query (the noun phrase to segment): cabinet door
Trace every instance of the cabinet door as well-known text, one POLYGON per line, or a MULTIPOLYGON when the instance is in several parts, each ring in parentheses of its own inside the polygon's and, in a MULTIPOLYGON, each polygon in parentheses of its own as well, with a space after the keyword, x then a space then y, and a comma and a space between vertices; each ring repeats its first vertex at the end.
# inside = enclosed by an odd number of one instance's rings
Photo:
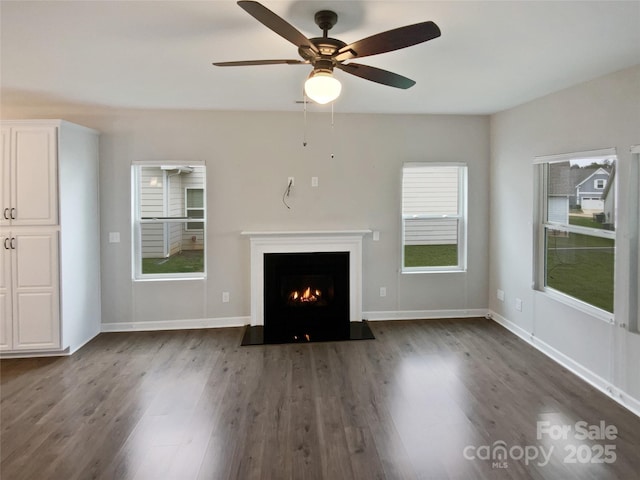
POLYGON ((13 310, 13 350, 60 349, 59 293, 58 232, 30 233, 14 233, 15 248, 12 252, 13 310))
POLYGON ((57 191, 57 127, 29 126, 16 126, 11 129, 11 191, 12 225, 54 225, 58 224, 57 191))
POLYGON ((10 159, 10 128, 6 127, 2 127, 0 137, 0 225, 7 225, 11 222, 9 220, 11 204, 11 198, 10 159))
POLYGON ((0 269, 0 350, 8 350, 12 348, 12 324, 11 295, 10 285, 11 279, 11 273, 10 269, 11 265, 10 234, 2 232, 0 236, 0 269))

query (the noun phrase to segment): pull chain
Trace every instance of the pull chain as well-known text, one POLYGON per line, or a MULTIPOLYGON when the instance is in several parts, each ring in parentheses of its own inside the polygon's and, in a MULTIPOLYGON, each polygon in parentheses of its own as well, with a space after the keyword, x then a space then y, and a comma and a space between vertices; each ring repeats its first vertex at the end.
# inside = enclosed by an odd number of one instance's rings
POLYGON ((303 102, 304 106, 303 110, 304 114, 303 138, 303 147, 307 147, 307 98, 306 94, 303 94, 303 102))
POLYGON ((330 158, 334 158, 333 148, 334 146, 334 131, 335 133, 334 124, 334 102, 332 102, 331 105, 331 149, 330 158))

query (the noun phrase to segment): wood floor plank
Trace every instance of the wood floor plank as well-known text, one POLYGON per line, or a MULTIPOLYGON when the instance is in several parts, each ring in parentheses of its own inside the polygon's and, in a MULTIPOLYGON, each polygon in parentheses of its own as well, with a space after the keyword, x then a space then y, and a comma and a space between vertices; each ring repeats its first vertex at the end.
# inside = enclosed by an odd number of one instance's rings
MULTIPOLYGON (((348 443, 348 430, 343 425, 339 407, 339 400, 334 396, 328 396, 319 390, 320 395, 316 396, 316 412, 317 418, 321 419, 318 423, 318 438, 321 461, 321 478, 337 478, 348 480, 359 478, 375 478, 358 476, 357 470, 353 470, 353 452, 348 443)), ((355 452, 362 453, 362 449, 355 452)))
POLYGON ((291 456, 286 454, 291 445, 291 416, 289 412, 292 388, 292 363, 289 353, 293 346, 281 346, 273 345, 265 347, 265 367, 263 383, 266 393, 264 399, 265 419, 266 423, 262 439, 262 456, 263 460, 260 478, 267 480, 275 480, 292 478, 292 463, 291 456))
POLYGON ((640 419, 498 325, 483 318, 371 323, 376 340, 240 347, 242 328, 158 332, 103 333, 71 357, 0 361, 0 478, 15 480, 77 480, 98 479, 165 480, 432 479, 630 480, 640 477, 640 419), (614 441, 537 438, 537 423, 541 421, 563 428, 578 423, 615 425, 619 433, 614 441), (613 463, 567 462, 567 447, 579 448, 590 455, 606 443, 613 447, 616 457, 613 463), (518 449, 550 449, 546 463, 517 457, 518 449), (485 457, 502 444, 515 453, 503 463, 485 457))

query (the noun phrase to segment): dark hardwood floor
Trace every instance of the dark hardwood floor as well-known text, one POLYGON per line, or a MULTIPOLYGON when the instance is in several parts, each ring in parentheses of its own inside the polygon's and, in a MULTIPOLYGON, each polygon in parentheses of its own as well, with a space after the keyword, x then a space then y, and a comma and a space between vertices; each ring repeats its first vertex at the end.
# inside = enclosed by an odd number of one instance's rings
POLYGON ((494 323, 484 319, 377 322, 370 324, 377 340, 241 347, 242 328, 101 334, 73 356, 64 358, 7 360, 1 361, 1 476, 2 480, 79 479, 331 479, 634 479, 640 478, 640 419, 494 323), (580 439, 576 421, 592 428, 602 421, 618 429, 614 439, 580 439), (572 429, 564 439, 554 440, 546 430, 538 436, 537 421, 557 434, 564 425, 572 429))

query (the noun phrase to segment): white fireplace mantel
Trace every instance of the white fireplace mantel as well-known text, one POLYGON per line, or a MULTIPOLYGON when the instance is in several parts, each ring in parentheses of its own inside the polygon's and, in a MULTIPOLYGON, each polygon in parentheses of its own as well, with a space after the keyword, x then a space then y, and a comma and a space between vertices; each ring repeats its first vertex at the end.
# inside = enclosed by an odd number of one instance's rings
POLYGON ((249 237, 251 245, 251 326, 264 325, 264 254, 269 253, 337 252, 349 252, 350 322, 362 321, 362 237, 372 231, 363 229, 361 230, 305 231, 242 231, 241 235, 249 237))

